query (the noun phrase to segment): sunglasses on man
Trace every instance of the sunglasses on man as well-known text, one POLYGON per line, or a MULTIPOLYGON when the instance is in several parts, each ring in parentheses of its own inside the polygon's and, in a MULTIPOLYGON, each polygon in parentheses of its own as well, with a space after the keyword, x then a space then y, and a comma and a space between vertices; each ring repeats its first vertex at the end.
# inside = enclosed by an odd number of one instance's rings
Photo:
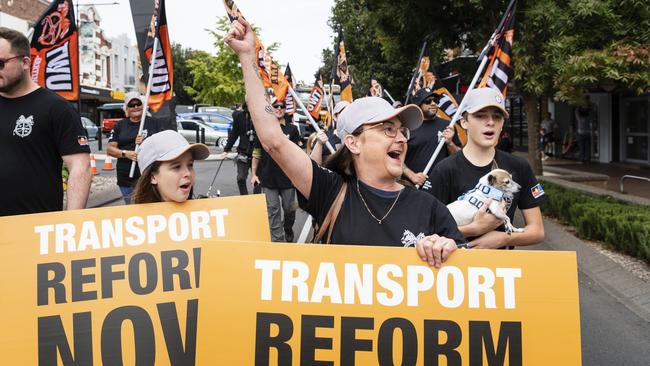
POLYGON ((439 101, 441 99, 437 96, 434 96, 426 99, 421 103, 424 104, 430 104, 435 103, 436 105, 439 101))
POLYGON ((274 104, 273 107, 275 109, 285 109, 285 105, 283 104, 274 104))
POLYGON ((134 103, 130 103, 126 106, 129 108, 136 108, 142 106, 142 103, 140 102, 132 102, 134 103))
POLYGON ((0 59, 0 70, 4 69, 5 65, 10 61, 14 59, 16 59, 25 57, 27 56, 21 55, 17 55, 19 56, 15 56, 8 58, 4 59, 0 59))

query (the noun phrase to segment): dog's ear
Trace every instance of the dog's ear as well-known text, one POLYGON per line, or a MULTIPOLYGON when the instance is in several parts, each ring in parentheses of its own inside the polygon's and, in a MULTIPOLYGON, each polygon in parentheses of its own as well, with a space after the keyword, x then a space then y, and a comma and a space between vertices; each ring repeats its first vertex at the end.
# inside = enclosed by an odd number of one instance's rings
POLYGON ((489 174, 488 177, 488 184, 493 187, 497 180, 497 177, 495 175, 489 174))

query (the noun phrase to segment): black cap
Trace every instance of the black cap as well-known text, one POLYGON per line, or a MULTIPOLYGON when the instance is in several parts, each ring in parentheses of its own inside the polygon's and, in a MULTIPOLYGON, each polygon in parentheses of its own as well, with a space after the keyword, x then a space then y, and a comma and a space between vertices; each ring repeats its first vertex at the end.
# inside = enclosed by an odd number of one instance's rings
POLYGON ((413 103, 419 106, 425 100, 429 97, 435 94, 433 90, 430 88, 426 87, 418 90, 412 99, 413 103))

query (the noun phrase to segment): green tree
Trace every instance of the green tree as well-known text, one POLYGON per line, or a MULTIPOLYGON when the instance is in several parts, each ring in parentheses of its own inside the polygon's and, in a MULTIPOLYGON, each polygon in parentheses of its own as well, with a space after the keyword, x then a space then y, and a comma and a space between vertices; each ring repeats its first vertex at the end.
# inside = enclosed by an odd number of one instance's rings
MULTIPOLYGON (((539 126, 540 107, 547 98, 579 104, 585 92, 598 89, 606 85, 627 92, 641 94, 650 92, 650 2, 639 0, 520 0, 517 5, 513 57, 515 75, 511 90, 523 96, 528 119, 529 155, 536 173, 541 173, 541 164, 536 156, 539 126)), ((330 21, 332 29, 342 27, 346 37, 349 64, 355 66, 355 79, 366 84, 367 77, 374 73, 390 89, 392 94, 402 100, 423 40, 427 38, 432 45, 429 52, 433 65, 443 61, 443 49, 460 47, 478 54, 497 25, 509 1, 479 0, 460 1, 441 0, 434 3, 415 0, 337 0, 330 21)))
POLYGON ((192 57, 197 51, 193 50, 190 48, 183 48, 181 44, 173 43, 172 46, 172 54, 174 70, 174 93, 178 104, 185 105, 192 105, 196 103, 194 99, 188 93, 184 87, 193 85, 194 79, 187 65, 187 60, 192 57))
MULTIPOLYGON (((229 19, 225 16, 218 19, 215 30, 207 30, 215 39, 216 54, 212 55, 203 51, 195 51, 187 61, 187 65, 193 78, 193 83, 184 87, 187 93, 200 103, 215 105, 228 106, 243 102, 245 93, 243 78, 237 55, 222 41, 230 27, 229 19)), ((273 43, 267 47, 267 52, 272 52, 278 48, 278 43, 273 43)), ((260 34, 260 29, 253 27, 257 34, 260 34)))

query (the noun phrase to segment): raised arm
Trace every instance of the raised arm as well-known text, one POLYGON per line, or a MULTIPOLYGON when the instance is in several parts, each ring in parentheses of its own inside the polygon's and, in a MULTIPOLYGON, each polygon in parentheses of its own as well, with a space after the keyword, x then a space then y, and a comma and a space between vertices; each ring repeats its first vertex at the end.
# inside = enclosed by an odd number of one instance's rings
POLYGON ((258 70, 255 43, 255 35, 247 21, 239 17, 232 25, 224 41, 232 48, 239 57, 242 69, 248 101, 248 107, 259 139, 263 147, 281 168, 296 188, 305 198, 309 198, 313 178, 310 158, 295 144, 284 136, 279 123, 274 115, 274 110, 262 83, 258 70))

